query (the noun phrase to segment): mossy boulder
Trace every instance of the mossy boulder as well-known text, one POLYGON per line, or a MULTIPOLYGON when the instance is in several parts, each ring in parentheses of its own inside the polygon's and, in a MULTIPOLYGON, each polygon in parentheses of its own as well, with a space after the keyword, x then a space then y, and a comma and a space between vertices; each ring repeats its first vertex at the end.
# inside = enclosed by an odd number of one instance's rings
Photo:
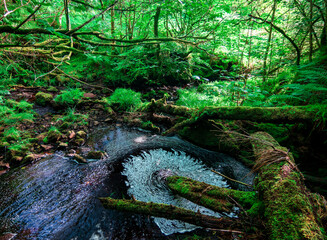
POLYGON ((62 136, 62 135, 59 130, 55 129, 50 129, 47 135, 47 142, 50 143, 56 143, 62 136))
POLYGON ((53 95, 48 93, 40 92, 39 92, 35 95, 35 99, 36 103, 42 106, 47 106, 45 105, 50 104, 53 99, 53 95))
POLYGON ((90 151, 89 153, 88 151, 87 158, 90 159, 100 159, 105 156, 105 153, 102 151, 90 151))
POLYGON ((58 89, 56 87, 52 86, 51 85, 48 89, 47 87, 47 91, 52 92, 58 92, 58 89))

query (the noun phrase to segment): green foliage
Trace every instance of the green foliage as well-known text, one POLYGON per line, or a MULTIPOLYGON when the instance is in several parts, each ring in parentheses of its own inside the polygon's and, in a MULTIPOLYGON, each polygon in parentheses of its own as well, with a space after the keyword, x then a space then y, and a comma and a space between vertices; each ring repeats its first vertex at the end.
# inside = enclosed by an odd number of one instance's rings
POLYGON ((5 129, 5 130, 3 134, 3 137, 8 141, 12 140, 16 140, 16 141, 20 139, 21 137, 21 131, 17 130, 17 128, 13 127, 12 127, 5 129))
POLYGON ((257 86, 255 81, 250 81, 250 80, 246 82, 240 81, 228 81, 214 82, 203 84, 196 88, 188 89, 179 89, 178 92, 179 98, 176 105, 181 105, 193 108, 202 108, 208 106, 217 106, 215 107, 224 106, 262 106, 264 105, 269 106, 269 102, 265 102, 266 100, 265 94, 268 92, 262 90, 257 86))
POLYGON ((126 111, 131 111, 135 110, 140 107, 141 107, 142 103, 141 98, 141 93, 136 92, 130 89, 117 88, 114 92, 109 98, 105 99, 110 105, 119 110, 126 111))
POLYGON ((283 72, 276 78, 279 83, 277 88, 279 94, 271 96, 269 100, 276 105, 288 104, 289 105, 296 105, 319 104, 327 104, 327 69, 321 64, 325 61, 324 58, 318 58, 314 61, 303 65, 301 65, 298 69, 292 68, 293 74, 288 76, 286 74, 290 71, 287 69, 283 72), (283 82, 287 84, 282 84, 281 79, 285 79, 283 82))
POLYGON ((85 92, 78 88, 74 89, 69 89, 62 91, 62 93, 56 96, 57 97, 53 100, 57 103, 64 106, 73 106, 79 103, 83 97, 85 92))
POLYGON ((28 122, 32 122, 34 118, 34 112, 32 109, 33 105, 23 100, 19 102, 9 99, 3 99, 3 100, 0 104, 0 124, 2 124, 5 126, 15 126, 19 124, 20 123, 28 122))
POLYGON ((58 118, 57 121, 62 123, 60 127, 60 129, 66 129, 73 125, 77 124, 78 125, 87 125, 88 115, 84 114, 76 113, 74 108, 69 108, 66 112, 66 116, 65 114, 62 118, 58 118))

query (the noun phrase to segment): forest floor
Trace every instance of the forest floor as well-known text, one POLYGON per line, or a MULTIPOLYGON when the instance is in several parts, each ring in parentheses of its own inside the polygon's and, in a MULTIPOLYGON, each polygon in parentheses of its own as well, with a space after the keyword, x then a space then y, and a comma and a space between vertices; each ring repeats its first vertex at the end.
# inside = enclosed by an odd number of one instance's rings
MULTIPOLYGON (((109 94, 91 88, 87 89, 82 100, 72 108, 60 106, 56 105, 53 100, 44 106, 36 104, 36 93, 41 92, 51 94, 54 98, 60 91, 66 89, 57 87, 54 91, 47 88, 29 87, 20 85, 13 88, 7 98, 16 101, 24 100, 33 104, 33 109, 35 113, 33 121, 24 121, 15 127, 24 134, 19 138, 23 143, 25 139, 32 140, 25 146, 21 146, 23 150, 15 151, 8 151, 7 147, 0 149, 0 175, 5 173, 14 167, 20 166, 34 162, 46 155, 51 154, 57 150, 64 150, 72 156, 81 153, 81 149, 87 138, 87 134, 98 128, 107 127, 113 124, 120 124, 124 123, 130 126, 140 126, 139 117, 143 114, 134 112, 124 114, 112 111, 112 109, 108 110, 101 99, 109 94), (64 121, 67 111, 72 111, 74 116, 64 121), (60 134, 50 134, 51 128, 60 129, 60 134)), ((158 90, 162 92, 169 92, 172 97, 176 95, 176 87, 164 87, 158 90)), ((4 131, 5 127, 0 127, 0 134, 4 131)), ((11 139, 12 143, 18 139, 11 139)), ((157 129, 148 129, 151 130, 159 130, 157 129)), ((1 140, 6 142, 6 139, 1 140)))
MULTIPOLYGON (((46 155, 52 154, 58 150, 64 151, 68 157, 70 157, 81 163, 86 163, 88 158, 99 159, 105 157, 105 152, 94 151, 85 144, 89 134, 98 128, 124 124, 133 127, 139 127, 145 129, 150 130, 159 134, 174 126, 178 121, 178 117, 173 115, 165 115, 143 112, 123 112, 116 110, 114 105, 110 105, 103 99, 111 95, 111 92, 99 90, 92 88, 84 88, 84 94, 73 107, 69 106, 59 105, 53 99, 67 88, 58 87, 43 88, 20 86, 14 86, 7 97, 7 103, 11 100, 17 102, 24 100, 33 105, 34 118, 32 122, 27 120, 14 125, 19 133, 13 131, 10 136, 5 133, 0 141, 1 145, 0 150, 0 175, 3 174, 16 167, 21 167, 36 162, 46 155), (51 100, 43 104, 37 96, 41 92, 51 97, 51 100), (13 145, 18 146, 13 149, 8 147, 13 145)), ((147 100, 150 101, 152 98, 159 99, 163 97, 164 93, 168 93, 172 104, 177 98, 177 87, 173 86, 169 87, 164 86, 156 88, 154 92, 161 94, 156 95, 149 95, 147 100)), ((327 185, 325 179, 312 174, 305 177, 310 179, 308 183, 313 191, 317 189, 325 191, 327 185)), ((307 154, 308 158, 314 153, 320 159, 327 154, 322 148, 318 152, 314 152, 314 146, 306 145, 304 140, 300 145, 302 155, 307 154)), ((261 230, 254 233, 249 233, 246 239, 264 239, 261 230)), ((290 131, 293 137, 299 139, 303 138, 303 133, 294 131, 290 131)), ((4 127, 0 127, 0 133, 7 131, 4 127)), ((318 166, 319 169, 327 169, 326 166, 318 166)), ((242 126, 249 123, 239 121, 242 126)), ((151 92, 149 88, 143 92, 151 92)), ((311 161, 308 165, 312 165, 311 161)))

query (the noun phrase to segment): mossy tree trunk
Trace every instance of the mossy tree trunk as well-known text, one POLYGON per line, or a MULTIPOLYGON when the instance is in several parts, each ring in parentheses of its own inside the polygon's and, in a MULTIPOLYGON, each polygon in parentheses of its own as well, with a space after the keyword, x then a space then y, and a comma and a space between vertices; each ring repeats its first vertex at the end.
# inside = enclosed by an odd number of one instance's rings
POLYGON ((244 208, 250 209, 254 204, 258 203, 256 196, 256 192, 252 191, 247 192, 245 191, 241 191, 210 185, 203 182, 199 182, 192 179, 186 177, 176 176, 171 176, 166 179, 168 187, 175 193, 199 205, 201 205, 210 209, 217 212, 231 212, 236 202, 244 208))
POLYGON ((267 107, 248 107, 244 106, 232 107, 207 107, 201 110, 180 106, 168 104, 163 100, 153 101, 143 110, 151 112, 161 112, 174 115, 184 116, 191 120, 190 117, 195 118, 192 120, 205 119, 213 119, 236 120, 247 120, 257 122, 284 123, 311 122, 319 120, 323 117, 318 114, 327 111, 327 105, 321 106, 317 108, 306 106, 267 107))
POLYGON ((154 203, 152 202, 145 202, 134 200, 118 199, 114 199, 107 197, 109 198, 99 198, 105 208, 112 209, 129 212, 143 214, 153 216, 167 218, 165 219, 180 220, 192 224, 208 228, 214 228, 233 229, 233 230, 241 228, 241 224, 237 219, 225 218, 219 218, 202 214, 198 212, 193 212, 193 211, 171 205, 154 203))
POLYGON ((286 149, 280 146, 274 138, 265 132, 258 132, 250 136, 256 158, 256 166, 254 167, 258 172, 255 187, 259 194, 259 197, 263 202, 265 206, 265 211, 264 215, 266 220, 266 225, 270 239, 326 239, 324 222, 327 216, 326 205, 326 200, 320 195, 311 193, 305 186, 303 181, 303 177, 295 164, 291 153, 286 149))

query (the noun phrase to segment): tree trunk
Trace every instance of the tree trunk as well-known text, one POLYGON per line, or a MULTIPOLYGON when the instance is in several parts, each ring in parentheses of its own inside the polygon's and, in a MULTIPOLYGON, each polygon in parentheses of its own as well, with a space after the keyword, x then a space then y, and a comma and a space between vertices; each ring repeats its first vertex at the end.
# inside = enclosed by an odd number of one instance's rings
MULTIPOLYGON (((264 56, 263 71, 263 82, 267 81, 266 80, 267 74, 267 61, 270 48, 272 36, 273 25, 271 24, 269 29, 268 36, 267 44, 266 49, 264 56)), ((274 22, 275 15, 277 3, 277 0, 274 0, 273 8, 272 11, 272 15, 271 22, 272 24, 274 22)))
POLYGON ((323 197, 317 194, 313 194, 305 187, 302 174, 298 170, 291 153, 286 149, 280 146, 276 140, 268 134, 263 132, 259 132, 251 135, 251 140, 256 158, 256 166, 254 167, 258 172, 258 176, 256 180, 256 185, 259 195, 265 206, 265 210, 266 226, 269 232, 269 239, 325 239, 323 231, 323 223, 326 219, 327 214, 326 201, 323 197))

